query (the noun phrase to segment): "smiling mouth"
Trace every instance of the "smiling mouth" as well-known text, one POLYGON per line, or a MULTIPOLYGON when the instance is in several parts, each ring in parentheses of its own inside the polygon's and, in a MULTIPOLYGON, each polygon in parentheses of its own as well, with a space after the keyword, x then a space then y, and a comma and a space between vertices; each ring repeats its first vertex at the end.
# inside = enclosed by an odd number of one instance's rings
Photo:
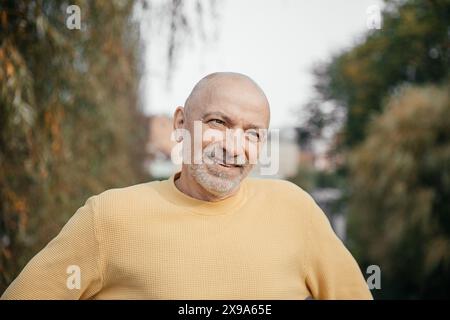
POLYGON ((243 166, 244 165, 236 164, 227 164, 221 161, 215 160, 214 163, 226 168, 242 168, 243 166))

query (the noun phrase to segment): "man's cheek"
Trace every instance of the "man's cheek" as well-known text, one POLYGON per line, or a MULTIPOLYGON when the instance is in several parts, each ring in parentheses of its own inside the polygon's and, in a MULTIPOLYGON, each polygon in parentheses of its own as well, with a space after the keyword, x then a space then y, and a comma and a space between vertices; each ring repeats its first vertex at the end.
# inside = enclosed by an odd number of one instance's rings
POLYGON ((259 149, 259 145, 251 142, 246 145, 246 155, 248 163, 252 165, 256 165, 258 162, 260 150, 259 149))
POLYGON ((203 144, 202 142, 203 147, 206 147, 208 144, 218 142, 222 142, 224 139, 224 132, 220 130, 212 129, 208 129, 203 132, 202 140, 203 144))

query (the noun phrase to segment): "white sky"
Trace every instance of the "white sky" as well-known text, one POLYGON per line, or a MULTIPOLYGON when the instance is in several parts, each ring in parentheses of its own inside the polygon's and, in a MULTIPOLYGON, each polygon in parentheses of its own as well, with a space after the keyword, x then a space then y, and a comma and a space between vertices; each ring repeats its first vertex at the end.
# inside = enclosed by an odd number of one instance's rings
POLYGON ((272 115, 271 128, 285 127, 298 123, 298 110, 313 94, 313 80, 311 69, 315 63, 326 60, 334 53, 351 46, 366 30, 367 8, 372 5, 382 6, 382 1, 377 0, 221 0, 217 2, 218 19, 207 22, 207 34, 211 37, 217 31, 218 39, 205 42, 194 37, 187 41, 187 45, 179 52, 170 90, 166 87, 165 74, 165 53, 163 44, 166 38, 160 37, 155 40, 154 35, 163 33, 155 27, 145 59, 146 67, 145 80, 142 88, 145 111, 150 114, 165 114, 172 115, 177 105, 182 105, 196 82, 209 73, 219 71, 235 71, 249 75, 263 88, 270 102, 272 115))

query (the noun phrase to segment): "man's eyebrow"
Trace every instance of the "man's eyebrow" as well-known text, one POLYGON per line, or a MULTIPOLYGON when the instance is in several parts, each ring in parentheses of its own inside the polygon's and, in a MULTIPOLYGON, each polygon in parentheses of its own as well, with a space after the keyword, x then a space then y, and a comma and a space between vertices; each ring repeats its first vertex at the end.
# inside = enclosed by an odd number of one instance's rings
POLYGON ((267 129, 266 125, 262 123, 258 124, 259 123, 251 123, 249 122, 244 125, 245 130, 253 129, 258 130, 263 130, 267 129))
POLYGON ((266 126, 264 125, 253 124, 249 124, 245 127, 248 129, 265 130, 266 128, 266 126))
POLYGON ((205 114, 204 115, 202 118, 206 118, 212 116, 216 116, 220 117, 227 122, 232 124, 233 123, 232 119, 223 113, 219 111, 214 111, 216 112, 209 112, 205 114))
MULTIPOLYGON (((215 116, 220 117, 228 123, 230 124, 234 124, 234 121, 229 117, 225 114, 220 111, 212 111, 214 112, 209 112, 205 114, 202 118, 203 119, 211 116, 215 116)), ((266 126, 263 124, 258 124, 248 123, 245 125, 245 129, 257 129, 255 130, 262 129, 266 129, 266 126)))

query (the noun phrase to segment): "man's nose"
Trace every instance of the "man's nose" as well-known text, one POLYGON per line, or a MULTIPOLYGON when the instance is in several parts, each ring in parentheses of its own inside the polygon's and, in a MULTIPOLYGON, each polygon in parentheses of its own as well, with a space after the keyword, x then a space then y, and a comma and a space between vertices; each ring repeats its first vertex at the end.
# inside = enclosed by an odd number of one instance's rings
POLYGON ((225 138, 225 143, 224 150, 225 150, 228 157, 236 158, 244 156, 245 152, 245 137, 244 133, 242 129, 235 129, 233 130, 227 130, 225 138))

